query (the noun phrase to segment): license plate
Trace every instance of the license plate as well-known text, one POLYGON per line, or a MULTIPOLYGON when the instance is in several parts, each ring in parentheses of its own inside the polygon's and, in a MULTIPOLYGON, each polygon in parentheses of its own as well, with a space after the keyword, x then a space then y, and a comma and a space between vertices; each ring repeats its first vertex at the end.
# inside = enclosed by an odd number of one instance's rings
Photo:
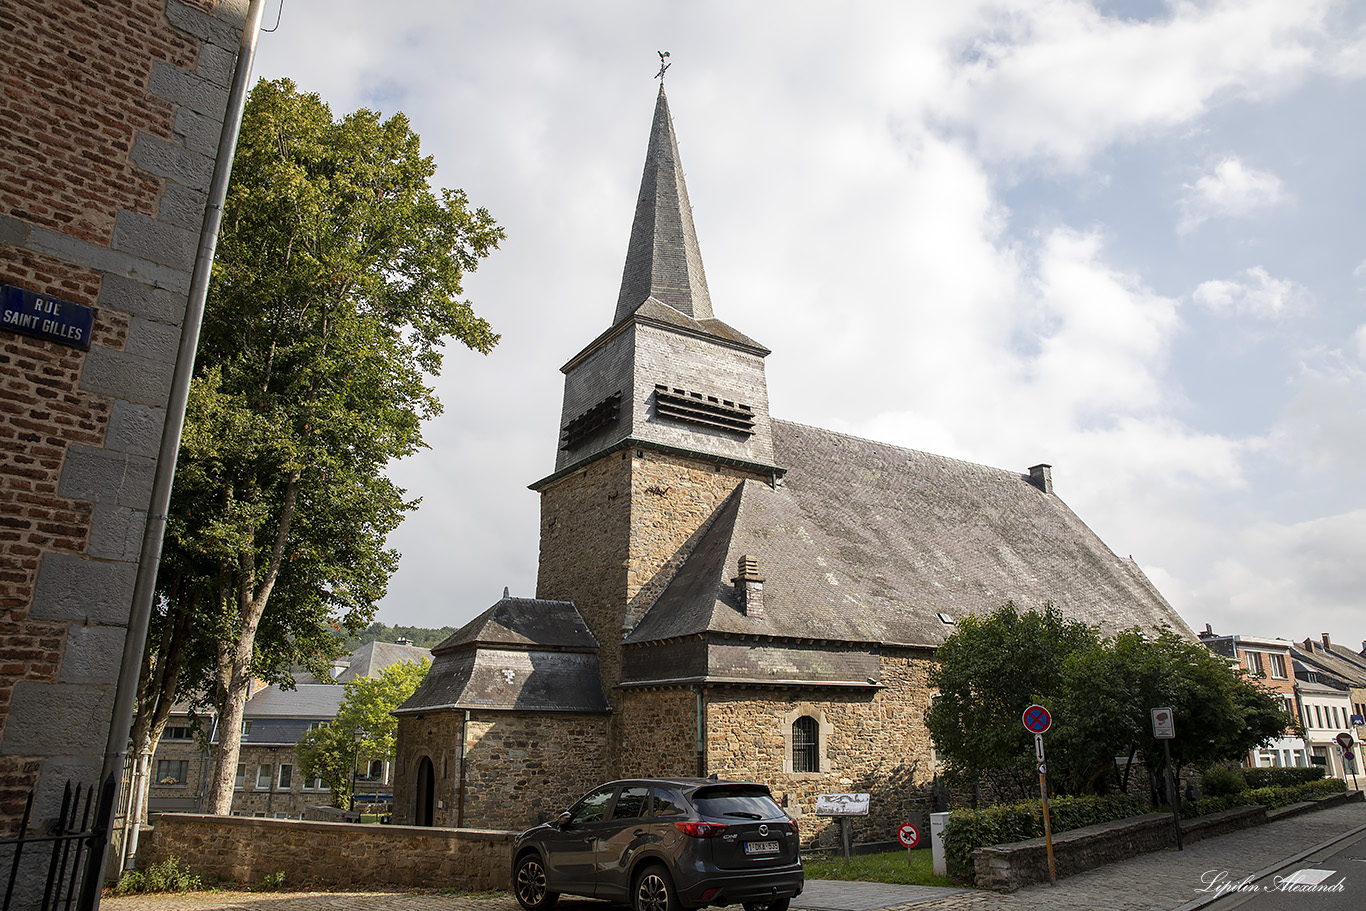
POLYGON ((777 841, 751 841, 745 843, 745 855, 775 854, 779 852, 779 845, 777 841))

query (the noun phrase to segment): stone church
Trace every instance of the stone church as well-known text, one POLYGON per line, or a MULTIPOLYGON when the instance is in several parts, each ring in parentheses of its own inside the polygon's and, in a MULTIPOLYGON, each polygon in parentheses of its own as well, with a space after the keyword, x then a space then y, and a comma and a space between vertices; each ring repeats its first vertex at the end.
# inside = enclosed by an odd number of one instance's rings
POLYGON ((809 839, 833 835, 813 813, 817 794, 854 791, 872 794, 870 815, 855 827, 858 840, 890 841, 897 824, 932 809, 935 762, 924 720, 935 649, 965 614, 993 610, 1009 599, 1031 608, 1050 601, 1067 615, 1112 631, 1128 626, 1188 628, 1132 560, 1117 557, 1055 494, 1048 464, 1020 472, 983 466, 774 419, 769 414, 762 343, 717 318, 709 295, 666 96, 660 87, 618 301, 610 326, 567 362, 559 446, 553 472, 530 486, 541 495, 540 556, 536 599, 505 597, 433 650, 434 665, 414 696, 400 708, 394 821, 425 825, 518 828, 555 814, 596 783, 618 777, 711 775, 766 782, 809 839))

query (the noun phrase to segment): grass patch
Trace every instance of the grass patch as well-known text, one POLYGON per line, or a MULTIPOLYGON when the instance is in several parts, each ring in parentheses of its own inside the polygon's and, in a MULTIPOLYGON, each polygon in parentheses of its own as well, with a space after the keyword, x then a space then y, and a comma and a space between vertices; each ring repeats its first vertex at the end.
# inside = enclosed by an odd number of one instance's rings
POLYGON ((872 854, 856 854, 851 857, 847 867, 842 854, 812 855, 804 858, 806 879, 851 880, 927 886, 962 887, 951 879, 933 874, 932 850, 925 848, 910 852, 910 863, 907 851, 901 850, 872 854))

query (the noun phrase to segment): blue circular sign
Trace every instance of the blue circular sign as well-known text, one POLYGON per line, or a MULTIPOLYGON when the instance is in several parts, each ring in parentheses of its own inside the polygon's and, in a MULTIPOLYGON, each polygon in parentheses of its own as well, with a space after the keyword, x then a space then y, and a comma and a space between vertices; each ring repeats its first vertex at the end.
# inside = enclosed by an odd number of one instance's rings
POLYGON ((1040 705, 1036 704, 1027 707, 1022 716, 1023 724, 1028 731, 1037 734, 1044 734, 1051 726, 1051 716, 1047 709, 1040 705))

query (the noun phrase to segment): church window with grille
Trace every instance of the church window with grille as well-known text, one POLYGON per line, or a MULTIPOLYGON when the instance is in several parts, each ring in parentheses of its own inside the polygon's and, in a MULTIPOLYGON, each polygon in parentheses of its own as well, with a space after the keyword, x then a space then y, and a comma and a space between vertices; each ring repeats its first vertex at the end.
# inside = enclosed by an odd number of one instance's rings
POLYGON ((816 719, 808 715, 804 715, 795 720, 792 727, 792 771, 797 772, 820 772, 819 732, 819 724, 816 719))

